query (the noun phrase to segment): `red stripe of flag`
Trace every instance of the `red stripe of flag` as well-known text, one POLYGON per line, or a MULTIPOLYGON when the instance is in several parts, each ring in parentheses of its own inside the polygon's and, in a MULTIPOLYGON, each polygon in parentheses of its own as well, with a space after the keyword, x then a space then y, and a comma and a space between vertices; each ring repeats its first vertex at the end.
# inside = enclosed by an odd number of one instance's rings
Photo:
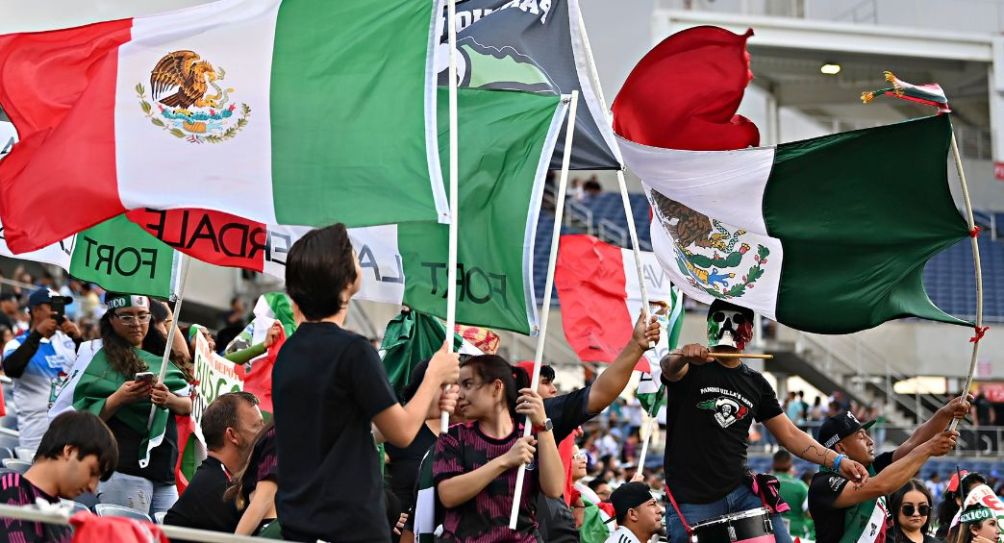
POLYGON ((20 141, 0 164, 0 207, 7 243, 14 252, 23 252, 41 248, 124 212, 118 193, 115 141, 115 109, 119 46, 131 40, 132 19, 126 19, 49 32, 0 35, 0 104, 18 131, 20 141))
POLYGON ((127 217, 152 235, 174 248, 199 260, 216 265, 242 268, 260 272, 264 269, 266 254, 269 250, 267 225, 223 212, 198 209, 178 209, 166 210, 137 209, 128 212, 127 217))

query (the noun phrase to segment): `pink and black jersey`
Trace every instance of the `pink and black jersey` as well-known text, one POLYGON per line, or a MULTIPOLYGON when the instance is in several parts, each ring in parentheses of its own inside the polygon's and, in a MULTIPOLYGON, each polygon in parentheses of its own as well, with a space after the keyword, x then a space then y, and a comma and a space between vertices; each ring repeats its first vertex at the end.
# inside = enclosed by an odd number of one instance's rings
MULTIPOLYGON (((69 543, 73 537, 70 527, 36 522, 24 521, 3 517, 0 521, 0 543, 69 543)), ((37 498, 41 498, 51 503, 57 503, 59 499, 47 494, 17 473, 6 472, 0 475, 0 503, 8 505, 34 505, 37 498)))
MULTIPOLYGON (((537 459, 527 468, 519 511, 516 532, 509 531, 508 524, 513 500, 517 469, 510 469, 487 485, 477 496, 460 506, 446 510, 441 541, 473 543, 517 542, 533 543, 537 541, 536 534, 538 526, 536 515, 536 506, 539 489, 537 459)), ((444 480, 476 470, 495 458, 508 452, 522 434, 522 426, 516 427, 509 436, 501 439, 492 438, 481 432, 477 423, 453 425, 447 434, 441 435, 436 444, 433 467, 434 480, 437 485, 444 480)))

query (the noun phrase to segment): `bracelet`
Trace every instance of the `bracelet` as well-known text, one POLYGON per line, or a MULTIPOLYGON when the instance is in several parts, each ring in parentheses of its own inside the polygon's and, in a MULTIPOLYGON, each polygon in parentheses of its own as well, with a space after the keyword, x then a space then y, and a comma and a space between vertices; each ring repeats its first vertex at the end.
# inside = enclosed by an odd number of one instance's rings
POLYGON ((832 470, 835 471, 839 472, 842 459, 846 457, 846 455, 842 454, 838 454, 834 459, 833 461, 832 470))

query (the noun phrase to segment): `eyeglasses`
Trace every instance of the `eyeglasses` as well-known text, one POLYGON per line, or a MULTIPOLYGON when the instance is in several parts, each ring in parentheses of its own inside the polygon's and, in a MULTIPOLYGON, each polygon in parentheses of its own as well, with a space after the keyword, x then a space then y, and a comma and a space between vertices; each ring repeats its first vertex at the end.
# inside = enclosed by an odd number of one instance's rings
POLYGON ((573 455, 573 459, 580 460, 578 459, 586 460, 587 458, 587 453, 584 451, 580 451, 573 455))
POLYGON ((912 504, 904 504, 901 509, 901 512, 906 516, 914 516, 915 514, 921 516, 928 516, 930 512, 930 506, 927 504, 923 504, 916 507, 912 504))
POLYGON ((120 320, 124 324, 128 325, 149 323, 151 319, 151 313, 142 313, 140 314, 114 314, 114 317, 120 320))
MULTIPOLYGON (((733 324, 738 326, 743 324, 748 321, 743 314, 737 312, 730 315, 733 324)), ((717 311, 712 314, 712 321, 719 323, 723 322, 726 318, 726 314, 721 311, 717 311)))

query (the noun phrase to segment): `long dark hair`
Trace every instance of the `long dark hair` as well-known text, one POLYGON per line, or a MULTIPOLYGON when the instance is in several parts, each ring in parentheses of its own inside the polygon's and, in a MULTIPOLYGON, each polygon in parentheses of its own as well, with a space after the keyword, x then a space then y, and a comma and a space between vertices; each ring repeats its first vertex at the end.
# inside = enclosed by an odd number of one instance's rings
POLYGON ((892 514, 894 530, 894 541, 897 543, 909 543, 910 541, 902 531, 899 521, 899 516, 901 507, 906 494, 912 491, 918 491, 924 495, 931 509, 921 529, 921 534, 927 534, 933 514, 933 505, 934 501, 930 492, 922 482, 916 479, 911 479, 899 489, 889 497, 889 510, 892 514))
POLYGON ((109 366, 114 370, 130 379, 137 373, 148 371, 149 367, 143 362, 134 346, 116 332, 110 322, 114 312, 110 309, 100 318, 100 329, 102 341, 102 349, 105 351, 109 366))
POLYGON ((519 394, 519 390, 530 386, 530 379, 527 373, 521 368, 510 365, 504 358, 496 355, 479 355, 471 358, 461 363, 461 367, 471 367, 473 372, 480 378, 483 383, 492 383, 496 380, 500 380, 503 385, 507 407, 513 421, 517 420, 516 405, 519 394))
POLYGON ((173 348, 173 341, 168 341, 167 336, 155 327, 170 317, 169 305, 165 302, 150 298, 150 305, 151 321, 146 335, 140 348, 161 358, 166 349, 171 348, 169 359, 173 364, 177 368, 184 374, 186 381, 194 383, 194 369, 190 361, 186 360, 175 352, 173 348))

